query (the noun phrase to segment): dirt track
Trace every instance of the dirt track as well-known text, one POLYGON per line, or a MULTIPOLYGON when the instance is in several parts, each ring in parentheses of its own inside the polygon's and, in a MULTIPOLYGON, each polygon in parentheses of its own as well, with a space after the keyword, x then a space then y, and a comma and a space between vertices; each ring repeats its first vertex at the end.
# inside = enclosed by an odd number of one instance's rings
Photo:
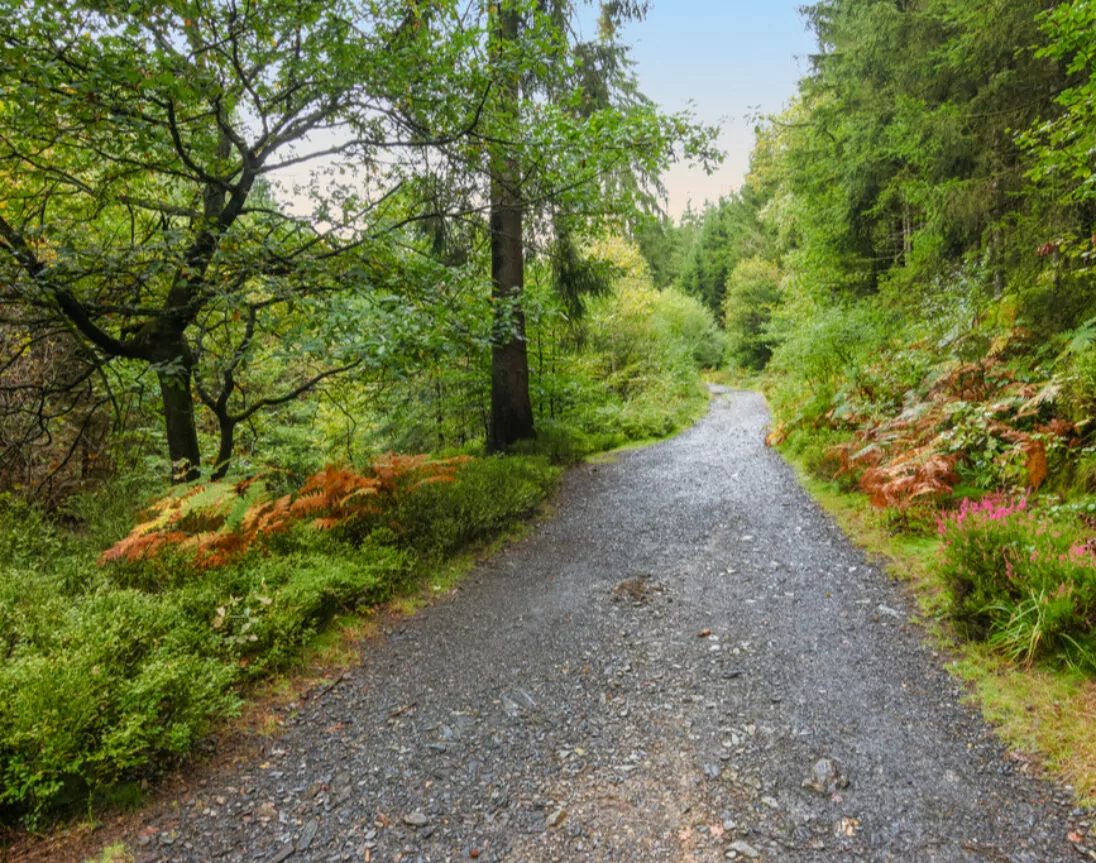
POLYGON ((801 491, 787 466, 761 443, 767 409, 756 394, 719 392, 708 418, 680 437, 605 465, 572 470, 557 503, 559 516, 478 570, 454 597, 399 625, 355 670, 300 715, 264 758, 210 780, 174 812, 156 817, 137 859, 187 861, 700 860, 1056 861, 1082 859, 1065 838, 1083 814, 1048 784, 1021 775, 976 715, 959 703, 960 690, 925 648, 896 586, 870 565, 801 491))

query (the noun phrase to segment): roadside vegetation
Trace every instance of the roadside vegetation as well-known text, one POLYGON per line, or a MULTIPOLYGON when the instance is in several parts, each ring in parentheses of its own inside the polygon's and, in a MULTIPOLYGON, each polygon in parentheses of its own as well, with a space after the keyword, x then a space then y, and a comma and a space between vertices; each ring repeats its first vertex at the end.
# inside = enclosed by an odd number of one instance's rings
POLYGON ((911 4, 826 0, 804 10, 821 46, 787 111, 760 125, 749 179, 738 194, 640 235, 655 276, 692 294, 722 317, 735 376, 755 375, 775 411, 770 442, 800 467, 815 492, 863 539, 919 585, 925 619, 947 644, 962 645, 957 666, 976 684, 984 707, 1014 741, 1062 767, 1086 794, 1096 793, 1096 734, 1090 709, 1096 689, 1096 281, 1092 265, 1096 247, 1092 41, 1096 11, 1086 2, 985 4, 959 0, 911 4))

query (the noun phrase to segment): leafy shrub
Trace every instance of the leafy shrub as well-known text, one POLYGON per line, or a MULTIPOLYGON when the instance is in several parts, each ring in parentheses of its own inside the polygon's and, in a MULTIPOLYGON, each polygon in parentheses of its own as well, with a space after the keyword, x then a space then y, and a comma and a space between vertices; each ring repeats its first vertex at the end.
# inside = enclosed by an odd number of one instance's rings
POLYGON ((835 449, 848 441, 851 433, 845 431, 821 428, 817 429, 796 428, 789 430, 776 429, 770 436, 770 440, 778 440, 781 450, 790 457, 799 461, 810 475, 827 481, 838 480, 846 490, 851 490, 854 484, 848 481, 848 476, 841 471, 842 464, 834 455, 835 449))
MULTIPOLYGON (((158 598, 124 591, 98 591, 60 611, 49 639, 8 635, 14 646, 0 670, 0 804, 33 813, 50 804, 71 802, 86 796, 90 788, 115 783, 132 772, 188 750, 213 716, 230 713, 239 702, 231 688, 235 670, 215 656, 176 648, 175 627, 194 623, 180 620, 176 610, 158 598)), ((210 648, 212 639, 197 633, 186 641, 202 641, 210 648)))
POLYGON ((6 492, 0 496, 0 561, 6 561, 8 565, 15 567, 33 566, 41 562, 43 557, 50 559, 63 552, 71 545, 65 538, 54 522, 49 519, 42 510, 6 492))
POLYGON ((413 549, 417 556, 426 561, 435 560, 499 531, 532 512, 555 482, 560 472, 543 457, 492 457, 472 462, 459 472, 450 484, 424 484, 413 493, 397 499, 389 514, 397 532, 399 547, 413 549))
POLYGON ((574 424, 547 419, 543 419, 537 422, 537 436, 534 442, 524 442, 515 447, 515 452, 544 456, 553 465, 570 465, 578 462, 588 455, 597 452, 615 448, 626 443, 628 439, 621 431, 588 432, 574 424))
POLYGON ((297 493, 271 500, 257 476, 240 481, 193 485, 172 493, 149 507, 152 518, 134 528, 130 535, 102 554, 101 564, 122 560, 132 563, 150 558, 172 547, 190 555, 197 567, 219 567, 270 537, 305 521, 322 530, 350 527, 390 508, 393 499, 428 483, 451 482, 460 466, 470 460, 464 456, 440 460, 422 456, 402 456, 391 453, 374 459, 363 475, 334 465, 310 477, 297 493))
POLYGON ((1068 406, 1073 418, 1079 422, 1089 419, 1096 414, 1096 318, 1071 333, 1071 339, 1061 359, 1065 368, 1062 381, 1068 406))
POLYGON ((941 519, 939 531, 945 543, 941 573, 950 593, 951 613, 964 635, 981 640, 986 640, 1013 658, 1028 661, 1061 659, 1096 669, 1096 544, 1076 522, 1055 522, 1028 509, 1027 498, 1012 499, 992 495, 979 501, 964 500, 959 510, 941 519))
POLYGON ((589 337, 583 366, 591 383, 589 393, 568 417, 584 434, 624 438, 622 442, 649 439, 670 434, 697 418, 708 401, 700 382, 697 355, 722 356, 721 340, 711 313, 694 299, 677 292, 657 292, 644 280, 624 281, 614 294, 591 301, 588 323, 589 337))
POLYGON ((787 305, 775 316, 769 331, 778 345, 773 354, 772 362, 775 370, 789 373, 812 388, 834 392, 845 379, 856 389, 872 358, 878 356, 893 339, 893 317, 868 302, 834 307, 787 305))
POLYGON ((709 308, 696 298, 671 288, 661 291, 653 306, 653 319, 656 330, 665 342, 678 348, 698 367, 712 369, 720 367, 723 363, 726 349, 725 338, 709 308))

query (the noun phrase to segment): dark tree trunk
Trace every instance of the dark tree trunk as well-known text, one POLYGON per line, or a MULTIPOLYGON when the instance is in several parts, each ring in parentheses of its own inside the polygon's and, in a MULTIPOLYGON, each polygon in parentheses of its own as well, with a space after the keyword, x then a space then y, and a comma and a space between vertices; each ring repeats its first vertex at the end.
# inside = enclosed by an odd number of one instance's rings
POLYGON ((194 406, 191 390, 191 372, 187 369, 182 371, 158 371, 162 396, 173 482, 188 482, 199 478, 201 460, 196 428, 194 406))
MULTIPOLYGON (((502 452, 518 441, 536 438, 529 389, 529 376, 524 316, 521 305, 524 277, 523 217, 520 164, 514 152, 497 151, 492 159, 490 232, 491 236, 493 297, 495 320, 492 360, 491 412, 487 446, 491 452, 502 452)), ((501 43, 517 41, 521 15, 507 4, 499 7, 495 36, 501 43)), ((503 110, 516 115, 521 83, 513 76, 503 84, 503 110)))
POLYGON ((234 445, 234 431, 238 422, 227 415, 218 415, 219 431, 219 448, 214 470, 211 476, 212 480, 217 481, 223 479, 226 475, 230 466, 234 445))
POLYGON ((506 451, 514 442, 535 438, 535 430, 529 390, 529 375, 524 316, 521 306, 524 268, 522 234, 522 217, 519 205, 494 206, 491 218, 493 295, 495 308, 495 337, 492 353, 491 417, 489 447, 494 452, 506 451))

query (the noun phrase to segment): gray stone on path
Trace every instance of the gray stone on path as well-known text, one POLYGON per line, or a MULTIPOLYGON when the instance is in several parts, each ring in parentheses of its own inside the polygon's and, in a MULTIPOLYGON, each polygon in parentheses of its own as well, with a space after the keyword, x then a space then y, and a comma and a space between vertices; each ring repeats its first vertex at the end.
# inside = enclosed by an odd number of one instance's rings
POLYGON ((730 844, 728 851, 733 851, 744 856, 751 859, 759 858, 762 854, 758 850, 748 843, 742 840, 738 840, 730 844))

